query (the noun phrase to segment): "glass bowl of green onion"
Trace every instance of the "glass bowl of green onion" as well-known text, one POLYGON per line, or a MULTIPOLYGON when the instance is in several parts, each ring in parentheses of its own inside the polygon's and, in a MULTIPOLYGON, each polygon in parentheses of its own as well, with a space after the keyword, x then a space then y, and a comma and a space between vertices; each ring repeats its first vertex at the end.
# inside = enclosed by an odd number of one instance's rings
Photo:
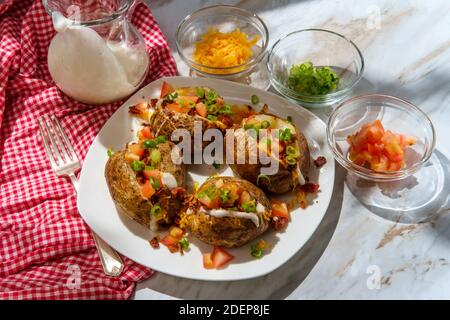
POLYGON ((301 105, 308 107, 327 107, 340 101, 350 94, 362 76, 364 68, 364 59, 358 47, 350 40, 344 36, 332 31, 320 29, 304 29, 287 34, 276 42, 270 51, 267 62, 270 80, 273 87, 283 96, 301 105))

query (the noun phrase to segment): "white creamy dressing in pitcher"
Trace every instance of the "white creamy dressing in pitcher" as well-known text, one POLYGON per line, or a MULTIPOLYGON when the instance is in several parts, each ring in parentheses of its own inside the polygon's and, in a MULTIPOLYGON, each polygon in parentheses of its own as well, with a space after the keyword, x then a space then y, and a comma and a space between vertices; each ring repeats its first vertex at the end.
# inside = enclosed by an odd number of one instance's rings
POLYGON ((92 104, 102 104, 118 100, 129 95, 136 90, 148 67, 149 59, 146 51, 130 47, 124 42, 115 42, 103 39, 96 31, 88 27, 77 25, 71 20, 66 18, 61 13, 53 13, 52 17, 55 30, 58 32, 50 43, 48 54, 48 65, 50 73, 56 84, 64 93, 81 102, 92 104))

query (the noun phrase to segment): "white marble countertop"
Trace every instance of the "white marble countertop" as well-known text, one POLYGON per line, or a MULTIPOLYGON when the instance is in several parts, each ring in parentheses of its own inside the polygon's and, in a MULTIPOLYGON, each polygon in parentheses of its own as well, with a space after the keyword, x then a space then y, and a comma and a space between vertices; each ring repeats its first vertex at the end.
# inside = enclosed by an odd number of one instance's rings
MULTIPOLYGON (((371 212, 356 199, 345 184, 346 171, 337 165, 334 195, 326 216, 309 242, 287 263, 267 276, 251 280, 221 283, 181 279, 158 273, 143 283, 138 284, 135 299, 362 299, 417 299, 450 298, 450 188, 446 186, 446 192, 440 213, 430 222, 419 224, 403 224, 383 218, 371 212)), ((147 0, 171 46, 182 74, 186 69, 175 53, 174 37, 177 24, 184 16, 203 6, 220 3, 237 4, 260 15, 269 28, 271 44, 282 35, 298 29, 314 27, 330 29, 345 35, 357 44, 365 57, 366 69, 356 93, 367 92, 379 92, 402 97, 416 104, 432 118, 437 134, 437 151, 443 170, 449 172, 450 142, 450 2, 445 0, 359 1, 354 0, 266 1, 257 0, 221 1, 147 0)), ((317 112, 324 119, 329 110, 317 112)))

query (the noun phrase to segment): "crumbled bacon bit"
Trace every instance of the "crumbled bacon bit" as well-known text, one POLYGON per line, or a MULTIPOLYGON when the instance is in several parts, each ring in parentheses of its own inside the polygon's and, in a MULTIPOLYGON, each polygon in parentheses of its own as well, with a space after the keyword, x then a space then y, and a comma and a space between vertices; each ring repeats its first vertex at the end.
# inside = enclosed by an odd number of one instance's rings
POLYGON ((226 126, 228 127, 232 127, 233 125, 233 121, 231 117, 227 115, 222 115, 217 119, 221 122, 226 126))
POLYGON ((174 197, 175 195, 175 197, 184 195, 186 192, 185 188, 181 187, 177 187, 173 189, 172 188, 171 192, 174 197))
POLYGON ((314 183, 309 182, 301 186, 301 190, 305 192, 306 193, 317 193, 321 185, 314 183))
POLYGON ((282 230, 287 226, 288 222, 289 222, 287 218, 286 218, 275 216, 274 218, 273 216, 271 223, 272 221, 272 228, 277 231, 281 231, 282 230))
POLYGON ((317 168, 319 168, 326 164, 327 161, 325 157, 323 156, 319 156, 315 161, 314 159, 314 163, 317 168))
POLYGON ((155 238, 152 238, 149 242, 152 248, 157 249, 160 247, 159 242, 159 241, 158 237, 153 237, 155 238))
POLYGON ((155 107, 158 101, 158 99, 151 99, 150 101, 150 105, 151 107, 155 107))

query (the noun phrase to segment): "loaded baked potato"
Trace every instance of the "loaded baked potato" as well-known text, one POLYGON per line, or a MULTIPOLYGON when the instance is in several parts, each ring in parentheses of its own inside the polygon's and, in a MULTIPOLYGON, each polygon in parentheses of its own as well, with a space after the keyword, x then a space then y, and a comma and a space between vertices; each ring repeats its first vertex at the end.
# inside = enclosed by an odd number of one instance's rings
POLYGON ((175 89, 168 84, 164 82, 161 92, 160 100, 154 106, 154 111, 150 118, 149 124, 154 130, 153 134, 160 135, 166 135, 169 139, 175 129, 187 129, 193 137, 194 135, 194 124, 197 120, 202 126, 202 132, 210 128, 215 128, 223 130, 232 126, 233 122, 231 117, 232 111, 232 107, 224 102, 223 98, 219 96, 215 90, 204 87, 188 87, 175 89))
POLYGON ((153 138, 148 127, 144 127, 139 134, 141 138, 138 142, 129 144, 125 150, 114 153, 109 159, 105 168, 105 176, 112 197, 117 207, 130 218, 147 227, 154 230, 161 226, 171 226, 178 215, 184 195, 185 177, 185 168, 183 164, 176 164, 172 162, 171 154, 174 144, 162 136, 153 138))
MULTIPOLYGON (((263 111, 262 113, 255 114, 243 119, 242 123, 234 132, 234 161, 230 166, 234 172, 242 178, 251 182, 265 191, 278 194, 284 193, 293 189, 300 184, 305 184, 305 177, 308 172, 310 164, 310 155, 306 139, 302 133, 289 121, 263 111), (270 158, 279 163, 278 170, 271 174, 261 174, 261 168, 268 166, 267 162, 263 165, 260 156, 263 153, 268 160, 270 158), (251 156, 257 161, 252 162, 251 156), (261 129, 267 129, 262 132, 261 129)), ((263 110, 267 109, 266 105, 263 110)))
POLYGON ((194 236, 207 243, 215 246, 230 247, 239 247, 251 241, 266 231, 269 227, 271 216, 271 206, 270 202, 262 191, 248 181, 232 177, 215 177, 207 180, 196 192, 191 198, 188 204, 188 208, 182 215, 181 222, 181 226, 189 229, 194 236))

